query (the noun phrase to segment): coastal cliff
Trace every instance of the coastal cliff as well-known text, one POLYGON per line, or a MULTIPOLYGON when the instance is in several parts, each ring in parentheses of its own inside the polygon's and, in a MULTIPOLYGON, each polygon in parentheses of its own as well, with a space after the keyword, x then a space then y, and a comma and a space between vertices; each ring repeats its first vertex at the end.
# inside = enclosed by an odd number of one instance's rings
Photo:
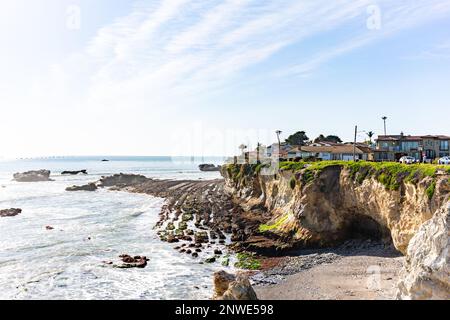
POLYGON ((358 237, 376 238, 392 245, 401 253, 406 254, 409 242, 418 231, 422 224, 431 218, 448 201, 450 189, 449 168, 428 165, 414 165, 410 166, 392 163, 383 163, 326 161, 314 163, 297 163, 289 162, 281 163, 276 174, 267 174, 265 165, 226 165, 220 170, 225 179, 225 189, 244 210, 250 212, 255 209, 266 213, 257 230, 245 241, 246 249, 260 251, 268 248, 275 250, 303 247, 317 247, 337 245, 347 239, 358 237))

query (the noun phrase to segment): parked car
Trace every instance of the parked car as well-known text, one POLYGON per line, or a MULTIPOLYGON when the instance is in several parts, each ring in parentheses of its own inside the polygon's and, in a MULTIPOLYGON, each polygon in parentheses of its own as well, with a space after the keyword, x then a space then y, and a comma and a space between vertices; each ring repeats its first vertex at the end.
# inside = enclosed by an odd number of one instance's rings
POLYGON ((450 158, 449 156, 445 156, 445 157, 440 158, 438 161, 439 164, 448 165, 450 164, 450 158))
POLYGON ((399 159, 400 164, 401 163, 406 164, 412 164, 416 163, 416 159, 414 157, 408 156, 404 156, 399 159))

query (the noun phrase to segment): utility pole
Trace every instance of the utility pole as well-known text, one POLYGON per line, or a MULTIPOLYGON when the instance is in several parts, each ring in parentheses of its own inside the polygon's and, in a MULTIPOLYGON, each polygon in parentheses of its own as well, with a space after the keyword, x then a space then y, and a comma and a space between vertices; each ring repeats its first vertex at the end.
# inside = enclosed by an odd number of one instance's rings
POLYGON ((386 124, 386 120, 389 119, 385 116, 383 116, 382 119, 384 122, 384 134, 386 137, 387 133, 386 124))
POLYGON ((281 130, 277 130, 276 132, 278 141, 278 157, 280 157, 281 153, 281 145, 280 136, 282 132, 281 130))
POLYGON ((356 125, 355 127, 354 143, 353 148, 353 160, 355 163, 356 159, 356 149, 357 133, 358 128, 356 125))
POLYGON ((260 150, 261 144, 259 141, 257 144, 257 156, 256 154, 257 158, 257 164, 261 163, 260 162, 260 150))

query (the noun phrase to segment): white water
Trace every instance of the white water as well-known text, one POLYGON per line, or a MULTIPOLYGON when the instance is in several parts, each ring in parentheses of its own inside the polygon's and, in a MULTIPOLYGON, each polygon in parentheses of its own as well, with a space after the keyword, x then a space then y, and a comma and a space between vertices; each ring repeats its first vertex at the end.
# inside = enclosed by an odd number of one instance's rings
MULTIPOLYGON (((212 293, 212 273, 222 267, 219 262, 215 264, 198 264, 201 260, 182 255, 173 249, 174 245, 161 242, 153 229, 163 200, 149 196, 102 190, 95 192, 64 192, 67 186, 84 184, 98 179, 102 176, 121 172, 143 174, 149 177, 183 179, 206 179, 219 178, 219 173, 200 173, 197 168, 198 162, 183 162, 157 158, 116 158, 110 162, 100 162, 101 157, 42 160, 28 160, 0 162, 0 209, 19 208, 24 210, 19 216, 0 219, 0 299, 208 299, 212 293), (123 253, 146 256, 151 259, 146 269, 118 269, 102 263, 108 261, 119 262, 118 256, 123 253), (53 182, 19 183, 12 181, 12 173, 38 169, 51 169, 53 182), (90 175, 61 176, 60 171, 87 169, 90 175), (46 226, 53 226, 54 230, 46 230, 46 226)), ((219 163, 218 158, 207 161, 219 163)))

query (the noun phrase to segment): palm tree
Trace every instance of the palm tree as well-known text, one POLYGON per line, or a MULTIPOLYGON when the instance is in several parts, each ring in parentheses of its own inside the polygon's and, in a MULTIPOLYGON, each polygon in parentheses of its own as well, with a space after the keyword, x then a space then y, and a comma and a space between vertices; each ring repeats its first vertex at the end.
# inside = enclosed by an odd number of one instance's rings
POLYGON ((241 144, 239 147, 240 151, 241 149, 241 154, 244 154, 245 149, 247 149, 247 146, 245 144, 241 144))
POLYGON ((382 119, 384 122, 384 133, 385 137, 387 135, 386 124, 386 120, 389 118, 385 116, 383 116, 382 119))
POLYGON ((375 134, 374 132, 370 131, 366 133, 369 138, 370 146, 372 143, 372 139, 375 134))

